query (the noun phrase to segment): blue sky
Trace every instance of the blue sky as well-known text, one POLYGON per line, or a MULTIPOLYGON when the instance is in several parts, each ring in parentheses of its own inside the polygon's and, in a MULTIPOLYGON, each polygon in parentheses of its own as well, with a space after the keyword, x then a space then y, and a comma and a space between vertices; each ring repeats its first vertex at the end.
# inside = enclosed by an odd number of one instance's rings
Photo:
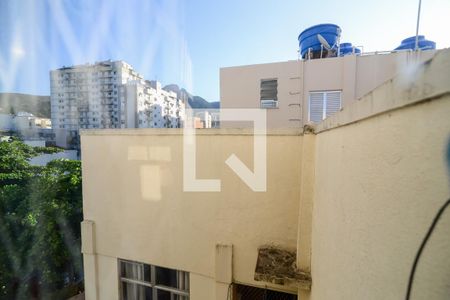
MULTIPOLYGON (((48 71, 66 65, 80 64, 107 59, 122 59, 129 63, 147 79, 159 79, 163 84, 176 83, 212 102, 219 100, 219 67, 296 59, 298 47, 297 36, 304 28, 321 23, 336 23, 342 28, 342 41, 349 41, 356 45, 363 45, 365 51, 390 50, 398 46, 401 40, 415 34, 418 1, 413 0, 343 1, 296 1, 236 0, 218 1, 196 0, 96 0, 0 0, 0 92, 18 92, 49 95, 48 71)), ((437 42, 438 48, 450 47, 450 35, 449 0, 422 0, 420 33, 437 42)))

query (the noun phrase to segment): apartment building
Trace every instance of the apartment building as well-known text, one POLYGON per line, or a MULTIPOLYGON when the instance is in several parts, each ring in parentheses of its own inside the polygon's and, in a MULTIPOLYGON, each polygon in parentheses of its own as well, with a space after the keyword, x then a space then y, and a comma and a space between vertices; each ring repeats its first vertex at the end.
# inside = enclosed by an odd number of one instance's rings
POLYGON ((19 112, 16 114, 4 114, 0 113, 0 133, 9 134, 13 134, 23 139, 28 140, 40 140, 50 142, 54 142, 54 135, 51 126, 51 120, 47 118, 43 118, 37 117, 30 113, 26 112, 19 112))
POLYGON ((50 72, 51 94, 51 115, 53 127, 55 133, 58 146, 79 148, 78 131, 82 129, 131 128, 158 127, 181 127, 184 113, 184 102, 176 98, 174 94, 164 91, 147 81, 128 64, 123 61, 105 61, 92 64, 80 65, 69 67, 64 67, 50 72))
POLYGON ((213 117, 212 116, 212 111, 208 109, 206 110, 198 109, 194 109, 193 112, 194 124, 194 128, 200 129, 201 128, 212 128, 213 117))
POLYGON ((125 108, 125 122, 126 128, 178 128, 183 127, 183 123, 185 114, 185 105, 183 99, 178 99, 176 93, 162 89, 161 83, 157 81, 144 81, 131 81, 124 85, 124 90, 125 98, 130 100, 125 108), (136 102, 131 100, 136 98, 136 102))
POLYGON ((21 131, 30 130, 47 129, 51 129, 51 120, 47 118, 43 118, 37 117, 30 113, 26 112, 19 112, 16 114, 6 114, 0 113, 0 131, 21 131))
MULTIPOLYGON (((341 110, 309 128, 269 129, 265 137, 266 189, 255 192, 243 176, 228 164, 233 156, 247 166, 255 166, 255 153, 263 151, 255 146, 255 135, 250 128, 198 130, 194 140, 187 144, 182 131, 165 129, 81 131, 83 157, 83 206, 82 241, 86 299, 183 299, 200 300, 225 299, 242 300, 265 299, 404 299, 415 255, 436 213, 450 195, 450 142, 450 50, 442 50, 426 63, 416 66, 412 72, 398 74, 356 101, 343 105, 341 110), (195 179, 206 184, 206 190, 186 188, 187 161, 195 164, 195 179), (219 181, 219 190, 209 190, 211 181, 219 181)), ((449 295, 450 245, 450 218, 446 212, 437 225, 417 267, 411 295, 413 299, 444 299, 449 295)), ((261 81, 257 79, 253 86, 257 91, 261 81)))
POLYGON ((14 115, 12 114, 0 113, 0 131, 10 131, 14 129, 14 115))
MULTIPOLYGON (((356 101, 380 85, 389 80, 398 74, 404 74, 406 82, 416 66, 436 55, 436 49, 425 51, 397 51, 356 54, 324 58, 295 60, 282 62, 220 68, 220 90, 221 108, 260 108, 267 111, 268 128, 298 128, 310 123, 318 123, 341 109, 356 101)), ((240 127, 248 127, 250 123, 224 122, 220 125, 225 128, 240 127)))
POLYGON ((30 113, 26 112, 18 112, 14 117, 13 119, 14 127, 16 131, 30 130, 43 129, 51 129, 51 120, 47 118, 43 118, 37 117, 30 113))

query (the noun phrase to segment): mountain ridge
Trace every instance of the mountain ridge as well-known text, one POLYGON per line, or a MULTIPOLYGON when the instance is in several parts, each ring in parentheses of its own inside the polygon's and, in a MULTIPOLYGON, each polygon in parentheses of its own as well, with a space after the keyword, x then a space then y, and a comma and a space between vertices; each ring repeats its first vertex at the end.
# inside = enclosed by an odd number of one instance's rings
MULTIPOLYGON (((20 93, 0 93, 0 113, 12 113, 14 114, 21 111, 28 112, 38 117, 45 118, 51 118, 51 109, 50 96, 42 95, 36 95, 20 93)), ((193 95, 184 89, 175 84, 168 84, 163 89, 167 91, 171 91, 176 92, 177 96, 185 100, 192 109, 216 109, 220 108, 220 102, 209 102, 202 97, 201 96, 193 95)))
POLYGON ((218 101, 213 102, 209 102, 202 97, 201 96, 193 95, 187 91, 183 88, 181 88, 176 84, 170 84, 163 87, 164 90, 169 91, 175 92, 177 94, 178 98, 186 100, 190 107, 194 109, 216 109, 220 108, 220 102, 218 101))
POLYGON ((28 112, 38 117, 45 118, 50 118, 50 96, 33 95, 29 94, 17 93, 0 93, 0 113, 12 113, 14 114, 21 111, 28 112))

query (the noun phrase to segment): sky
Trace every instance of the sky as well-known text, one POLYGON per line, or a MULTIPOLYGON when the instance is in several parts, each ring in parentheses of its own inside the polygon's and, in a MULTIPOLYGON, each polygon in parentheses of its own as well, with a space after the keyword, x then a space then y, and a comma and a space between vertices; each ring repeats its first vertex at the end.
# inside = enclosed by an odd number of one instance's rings
MULTIPOLYGON (((49 96, 49 70, 72 65, 90 63, 109 59, 126 61, 148 80, 158 79, 163 85, 175 83, 210 101, 220 101, 219 71, 221 67, 291 60, 298 59, 298 34, 308 27, 322 23, 334 23, 342 28, 341 41, 363 46, 365 52, 391 50, 398 46, 403 38, 415 35, 417 16, 418 0, 318 1, 281 0, 275 1, 259 0, 102 0, 0 0, 0 92, 17 92, 49 96)), ((422 0, 422 7, 419 33, 436 42, 438 48, 450 48, 450 17, 450 0, 422 0)))

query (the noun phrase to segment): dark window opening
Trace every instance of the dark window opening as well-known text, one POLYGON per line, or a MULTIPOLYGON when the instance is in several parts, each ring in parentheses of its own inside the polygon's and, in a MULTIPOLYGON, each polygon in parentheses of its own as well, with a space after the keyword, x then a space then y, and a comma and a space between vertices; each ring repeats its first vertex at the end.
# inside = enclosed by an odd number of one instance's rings
POLYGON ((261 108, 277 108, 278 106, 278 92, 277 88, 278 86, 277 79, 263 79, 260 83, 260 98, 261 108))
POLYGON ((189 273, 182 271, 170 269, 142 263, 124 260, 119 260, 121 289, 121 299, 124 300, 172 300, 176 299, 185 300, 189 300, 189 273))
POLYGON ((297 300, 297 295, 282 292, 260 288, 236 284, 233 290, 233 300, 297 300))

